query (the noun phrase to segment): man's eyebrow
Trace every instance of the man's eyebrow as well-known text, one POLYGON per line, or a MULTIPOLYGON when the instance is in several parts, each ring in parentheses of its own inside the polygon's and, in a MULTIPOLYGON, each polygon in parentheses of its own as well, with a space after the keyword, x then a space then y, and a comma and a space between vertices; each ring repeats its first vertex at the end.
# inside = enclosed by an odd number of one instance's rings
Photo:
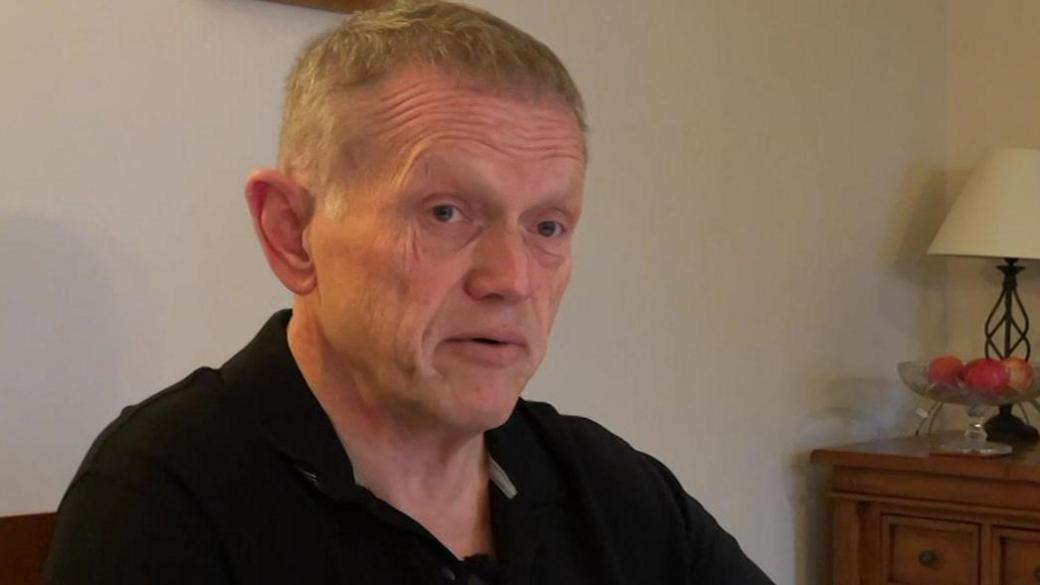
POLYGON ((459 174, 453 166, 444 164, 443 155, 438 153, 434 153, 429 151, 424 151, 415 155, 404 170, 409 177, 420 177, 426 179, 433 177, 439 178, 444 177, 455 178, 459 174))
POLYGON ((536 207, 542 209, 551 210, 559 212, 573 219, 580 215, 583 209, 582 202, 576 194, 572 193, 561 192, 552 194, 543 202, 536 207))
POLYGON ((457 191, 463 189, 468 193, 478 193, 485 190, 491 189, 492 185, 484 177, 470 169, 461 169, 456 165, 444 164, 443 155, 439 153, 424 152, 415 155, 400 168, 398 177, 399 185, 404 189, 421 188, 426 183, 444 184, 451 191, 457 191))

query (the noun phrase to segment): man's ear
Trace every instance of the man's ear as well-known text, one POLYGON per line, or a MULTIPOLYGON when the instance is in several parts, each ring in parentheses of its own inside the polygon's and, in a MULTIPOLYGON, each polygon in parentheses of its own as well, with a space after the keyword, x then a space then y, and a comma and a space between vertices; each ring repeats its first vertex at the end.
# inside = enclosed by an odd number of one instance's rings
POLYGON ((311 194, 301 185, 282 172, 274 169, 262 169, 251 172, 245 187, 245 194, 252 218, 255 231, 269 265, 279 280, 291 291, 300 297, 312 292, 316 282, 315 266, 305 238, 307 227, 312 218, 315 206, 311 194))

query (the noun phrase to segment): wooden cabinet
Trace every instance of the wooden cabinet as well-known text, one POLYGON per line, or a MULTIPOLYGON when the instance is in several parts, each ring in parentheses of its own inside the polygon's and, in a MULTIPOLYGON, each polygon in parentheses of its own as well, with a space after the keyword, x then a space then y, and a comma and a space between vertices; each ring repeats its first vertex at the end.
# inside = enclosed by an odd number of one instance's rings
POLYGON ((934 447, 955 437, 946 434, 927 437, 892 439, 812 452, 812 462, 832 465, 831 496, 833 504, 832 569, 834 585, 1040 585, 1040 449, 1034 445, 1019 445, 1010 457, 984 459, 932 454, 934 447))
POLYGON ((942 583, 950 585, 978 585, 979 563, 979 526, 973 523, 940 521, 927 518, 885 513, 882 517, 881 552, 882 573, 888 583, 900 583, 910 585, 929 585, 933 583, 942 583))
POLYGON ((1037 585, 1040 581, 1040 531, 1027 531, 1012 529, 1000 528, 993 531, 992 556, 992 577, 991 582, 1009 585, 1037 585))

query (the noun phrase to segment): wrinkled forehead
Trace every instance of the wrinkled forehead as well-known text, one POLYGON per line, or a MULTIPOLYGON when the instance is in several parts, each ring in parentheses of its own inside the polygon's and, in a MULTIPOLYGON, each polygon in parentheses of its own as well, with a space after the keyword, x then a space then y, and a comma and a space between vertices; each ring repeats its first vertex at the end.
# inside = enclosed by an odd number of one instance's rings
POLYGON ((470 142, 522 160, 569 160, 584 167, 586 158, 584 133, 574 112, 562 98, 521 85, 497 85, 437 69, 416 67, 403 70, 370 86, 358 89, 350 100, 350 124, 355 148, 380 151, 381 158, 401 159, 413 156, 415 151, 439 142, 470 142))

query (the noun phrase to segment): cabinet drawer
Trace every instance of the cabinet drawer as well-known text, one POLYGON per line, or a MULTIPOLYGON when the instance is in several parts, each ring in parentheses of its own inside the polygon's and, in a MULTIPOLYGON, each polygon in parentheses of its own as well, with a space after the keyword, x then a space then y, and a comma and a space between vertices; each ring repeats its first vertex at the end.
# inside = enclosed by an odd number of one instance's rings
POLYGON ((882 567, 883 583, 890 585, 978 585, 980 572, 979 557, 979 525, 968 523, 944 521, 889 514, 882 516, 882 567))
POLYGON ((1019 530, 1004 528, 994 528, 993 533, 994 585, 1040 585, 1040 532, 1036 531, 1019 530))

